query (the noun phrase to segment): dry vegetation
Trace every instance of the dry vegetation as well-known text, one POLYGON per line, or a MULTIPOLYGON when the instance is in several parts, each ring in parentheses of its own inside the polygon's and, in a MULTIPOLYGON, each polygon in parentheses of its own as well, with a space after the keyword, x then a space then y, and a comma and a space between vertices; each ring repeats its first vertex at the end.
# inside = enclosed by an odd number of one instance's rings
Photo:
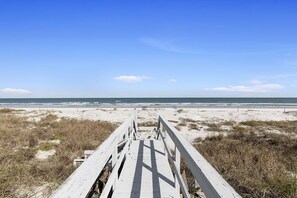
POLYGON ((0 109, 0 113, 3 113, 1 114, 6 113, 19 112, 21 112, 25 110, 17 109, 19 110, 11 109, 3 108, 5 109, 0 109))
POLYGON ((189 129, 194 130, 199 130, 198 125, 194 123, 189 123, 189 129))
MULTIPOLYGON (((238 123, 229 121, 209 123, 196 121, 189 119, 180 119, 180 123, 175 127, 188 126, 190 129, 196 126, 207 126, 206 130, 212 132, 220 132, 218 136, 212 136, 205 139, 197 138, 194 144, 196 148, 215 168, 235 189, 242 197, 277 197, 292 198, 297 197, 297 121, 257 121, 253 120, 238 123)), ((182 170, 184 170, 187 176, 187 180, 191 194, 196 194, 198 189, 194 187, 194 179, 184 163, 182 163, 182 170)))
POLYGON ((179 113, 179 114, 184 112, 184 110, 183 109, 179 109, 178 108, 177 113, 179 113))
POLYGON ((94 149, 109 136, 116 126, 108 122, 84 120, 64 119, 58 120, 57 116, 51 114, 46 116, 38 122, 28 121, 24 118, 17 116, 13 110, 1 110, 0 115, 0 197, 26 197, 28 192, 35 187, 45 184, 50 184, 48 188, 48 194, 68 177, 74 170, 72 163, 74 159, 82 155, 83 150, 94 149), (37 160, 35 156, 38 150, 51 150, 56 149, 56 154, 44 161, 37 160), (52 144, 50 140, 60 140, 61 144, 52 144))
POLYGON ((14 111, 13 109, 0 109, 0 113, 10 113, 14 111))
POLYGON ((199 128, 197 124, 199 122, 189 118, 180 118, 179 121, 180 121, 176 126, 176 127, 179 131, 181 127, 184 127, 188 125, 189 129, 194 130, 199 130, 199 128))
POLYGON ((215 123, 207 123, 206 125, 208 126, 207 131, 215 131, 219 132, 222 131, 221 124, 215 123))
POLYGON ((140 122, 138 125, 138 126, 143 127, 157 127, 158 123, 154 121, 149 121, 145 122, 140 122))
POLYGON ((293 121, 261 121, 249 120, 251 121, 241 122, 242 125, 250 126, 248 127, 254 128, 252 127, 257 127, 257 129, 262 131, 265 130, 274 130, 274 129, 278 130, 282 132, 290 133, 294 133, 297 134, 297 120, 293 121))
POLYGON ((297 139, 285 135, 266 133, 264 129, 272 129, 282 131, 289 133, 296 133, 297 121, 264 122, 260 121, 243 122, 238 125, 233 126, 233 130, 226 136, 221 135, 214 137, 210 137, 203 140, 197 139, 198 144, 194 145, 199 151, 232 186, 244 197, 297 197, 297 139))

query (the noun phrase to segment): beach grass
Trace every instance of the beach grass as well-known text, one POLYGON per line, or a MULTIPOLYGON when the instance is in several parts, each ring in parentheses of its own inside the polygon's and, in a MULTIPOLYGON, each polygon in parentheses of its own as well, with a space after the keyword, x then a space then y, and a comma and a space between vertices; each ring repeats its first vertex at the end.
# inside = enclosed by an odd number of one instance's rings
MULTIPOLYGON (((263 132, 261 127, 266 126, 271 126, 271 122, 257 121, 241 123, 249 126, 249 128, 239 126, 235 126, 233 132, 225 136, 222 135, 209 137, 204 140, 197 138, 195 147, 210 163, 233 187, 240 194, 244 197, 297 197, 297 139, 286 135, 263 132)), ((273 122, 274 129, 281 130, 290 131, 296 122, 286 121, 280 121, 278 122, 273 122)))
POLYGON ((111 133, 116 127, 115 125, 104 121, 77 120, 64 118, 60 119, 55 115, 51 114, 45 116, 39 121, 30 121, 23 117, 17 116, 14 111, 2 110, 0 116, 0 143, 1 147, 0 152, 0 197, 26 197, 30 195, 30 191, 35 188, 44 184, 48 184, 47 189, 47 196, 67 178, 75 169, 73 166, 73 160, 82 155, 84 150, 94 149, 100 145, 111 133), (39 160, 35 158, 38 150, 47 151, 52 149, 56 150, 56 154, 45 160, 39 160), (50 140, 60 140, 60 144, 51 144, 50 140))
POLYGON ((278 130, 282 132, 289 133, 293 133, 297 134, 297 120, 287 121, 266 121, 248 120, 250 121, 245 121, 240 123, 240 124, 248 126, 252 128, 255 127, 257 127, 257 129, 268 130, 278 130))
POLYGON ((140 127, 157 127, 158 123, 154 121, 148 121, 146 122, 141 122, 137 125, 140 127))

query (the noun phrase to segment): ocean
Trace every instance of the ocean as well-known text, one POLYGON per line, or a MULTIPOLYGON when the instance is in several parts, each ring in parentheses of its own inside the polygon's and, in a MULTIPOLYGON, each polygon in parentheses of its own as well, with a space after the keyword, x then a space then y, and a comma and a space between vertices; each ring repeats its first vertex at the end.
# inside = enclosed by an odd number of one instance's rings
POLYGON ((0 108, 70 108, 139 108, 139 107, 143 108, 147 107, 148 108, 297 108, 297 98, 0 98, 0 108))

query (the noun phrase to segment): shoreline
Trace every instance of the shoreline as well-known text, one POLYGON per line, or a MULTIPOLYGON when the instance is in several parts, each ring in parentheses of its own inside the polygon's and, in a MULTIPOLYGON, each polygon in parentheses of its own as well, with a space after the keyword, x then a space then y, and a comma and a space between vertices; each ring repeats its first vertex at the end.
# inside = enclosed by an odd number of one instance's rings
POLYGON ((0 108, 297 108, 297 98, 16 98, 12 99, 6 98, 0 98, 0 108))
POLYGON ((34 109, 32 108, 39 109, 69 109, 73 108, 84 109, 110 109, 114 108, 123 109, 150 109, 154 108, 161 109, 169 109, 167 108, 176 109, 184 108, 189 109, 244 109, 242 110, 249 109, 297 109, 297 104, 291 105, 269 105, 265 104, 265 105, 261 104, 245 105, 241 104, 223 105, 212 104, 204 105, 187 105, 161 104, 146 105, 140 104, 126 105, 128 104, 122 105, 97 105, 99 106, 93 105, 48 105, 44 104, 40 105, 22 105, 24 104, 18 105, 6 105, 0 104, 0 109, 10 108, 13 109, 34 109))

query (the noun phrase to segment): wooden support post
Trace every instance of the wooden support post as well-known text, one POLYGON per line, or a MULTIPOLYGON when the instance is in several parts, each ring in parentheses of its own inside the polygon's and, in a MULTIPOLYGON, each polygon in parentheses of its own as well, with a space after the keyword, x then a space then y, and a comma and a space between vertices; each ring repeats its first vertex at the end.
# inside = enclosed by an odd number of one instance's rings
MULTIPOLYGON (((112 157, 112 169, 115 169, 116 168, 116 164, 118 159, 118 137, 117 137, 113 146, 114 152, 113 150, 112 157)), ((115 187, 118 180, 118 175, 117 173, 113 184, 113 190, 115 190, 115 187)), ((118 171, 116 170, 115 170, 116 172, 118 171)))
MULTIPOLYGON (((166 131, 165 130, 165 129, 161 123, 160 128, 160 133, 163 133, 164 135, 163 134, 165 143, 168 147, 167 143, 168 135, 166 131)), ((164 152, 166 157, 168 158, 169 155, 168 154, 164 145, 164 152)))
POLYGON ((132 130, 133 128, 131 135, 131 141, 136 140, 137 126, 137 122, 135 118, 132 123, 132 130))
POLYGON ((137 116, 137 111, 134 115, 134 121, 136 130, 137 128, 138 123, 137 116))
MULTIPOLYGON (((176 168, 178 172, 179 173, 180 173, 181 167, 181 157, 180 152, 176 146, 175 148, 175 162, 176 168)), ((180 193, 180 185, 177 179, 177 175, 175 175, 175 187, 178 193, 179 195, 180 193)))

